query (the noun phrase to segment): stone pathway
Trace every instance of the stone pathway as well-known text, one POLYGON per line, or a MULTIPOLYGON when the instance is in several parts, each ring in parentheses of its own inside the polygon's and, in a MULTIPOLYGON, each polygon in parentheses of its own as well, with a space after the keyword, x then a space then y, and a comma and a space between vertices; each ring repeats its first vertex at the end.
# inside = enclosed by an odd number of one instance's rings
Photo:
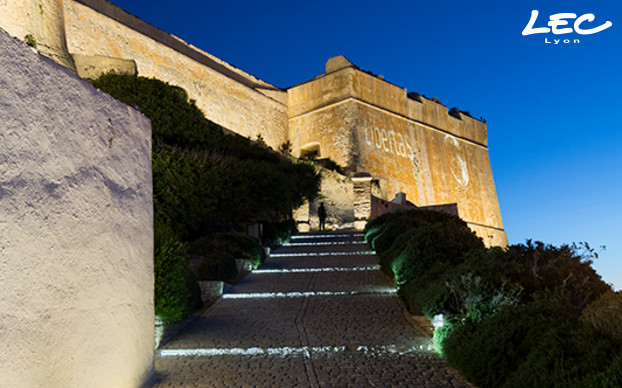
POLYGON ((379 270, 378 259, 364 242, 362 234, 350 233, 327 233, 295 236, 290 245, 276 249, 259 270, 255 270, 230 290, 201 316, 199 320, 156 353, 156 371, 159 378, 158 387, 472 387, 430 349, 431 339, 408 316, 387 279, 379 270))

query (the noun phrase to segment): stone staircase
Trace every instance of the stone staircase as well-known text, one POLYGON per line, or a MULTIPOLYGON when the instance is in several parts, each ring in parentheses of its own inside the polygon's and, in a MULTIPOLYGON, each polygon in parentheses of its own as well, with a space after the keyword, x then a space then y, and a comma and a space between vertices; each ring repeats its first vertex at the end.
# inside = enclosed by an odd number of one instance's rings
POLYGON ((291 241, 273 252, 262 267, 254 271, 228 291, 194 323, 188 329, 159 350, 156 360, 156 369, 160 380, 157 386, 232 387, 363 387, 367 386, 386 387, 422 386, 463 387, 471 386, 432 351, 431 337, 406 312, 388 278, 380 271, 377 258, 364 241, 362 234, 351 232, 305 234, 294 236, 291 241))

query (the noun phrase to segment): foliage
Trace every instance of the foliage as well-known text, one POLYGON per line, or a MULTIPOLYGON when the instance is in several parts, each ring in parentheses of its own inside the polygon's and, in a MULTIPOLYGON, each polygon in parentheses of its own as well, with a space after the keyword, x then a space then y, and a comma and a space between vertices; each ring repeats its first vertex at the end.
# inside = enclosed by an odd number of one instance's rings
POLYGON ((203 234, 204 227, 216 220, 230 228, 238 223, 251 221, 264 222, 281 221, 306 200, 312 201, 319 193, 320 175, 308 164, 293 161, 235 134, 225 134, 223 128, 206 119, 184 90, 158 80, 124 75, 106 74, 92 82, 97 87, 109 93, 130 106, 134 106, 151 119, 152 125, 154 164, 154 198, 157 216, 165 215, 182 239, 193 239, 203 234))
POLYGON ((197 239, 190 247, 190 254, 205 257, 198 269, 198 276, 200 280, 232 280, 237 277, 237 273, 235 259, 247 259, 252 261, 253 268, 257 268, 265 259, 265 252, 257 240, 242 233, 230 232, 225 233, 218 233, 197 239))
POLYGON ((483 248, 483 242, 467 227, 455 227, 441 222, 424 227, 411 229, 397 237, 390 250, 380 254, 382 267, 390 266, 399 286, 414 280, 425 273, 436 263, 445 263, 450 268, 462 262, 464 253, 473 250, 483 248))
POLYGON ((162 319, 164 323, 169 324, 181 321, 197 304, 193 285, 188 273, 187 264, 187 255, 185 247, 166 225, 156 223, 155 232, 154 270, 155 280, 155 293, 154 297, 155 313, 162 319))
POLYGON ((197 272, 197 278, 202 281, 211 280, 231 281, 237 277, 238 273, 234 256, 226 252, 211 252, 206 255, 199 265, 197 272))
POLYGON ((561 300, 546 299, 525 305, 503 307, 500 311, 478 324, 470 320, 466 319, 452 331, 442 344, 447 360, 455 367, 470 381, 478 386, 493 387, 500 387, 511 373, 523 362, 531 350, 547 331, 550 327, 555 327, 569 320, 575 319, 579 316, 577 309, 561 300))
POLYGON ((531 241, 510 247, 485 249, 481 241, 470 232, 464 223, 454 217, 424 214, 414 211, 385 214, 368 223, 365 231, 366 239, 379 253, 382 268, 395 276, 399 294, 407 303, 430 318, 437 314, 444 313, 444 326, 435 330, 434 341, 439 352, 469 380, 479 386, 494 387, 559 386, 609 387, 620 386, 622 366, 620 351, 622 337, 622 297, 610 289, 590 265, 597 255, 586 243, 556 246, 531 241))
POLYGON ((275 248, 284 243, 289 242, 290 237, 296 230, 296 226, 295 221, 291 218, 287 219, 287 220, 279 222, 264 223, 263 226, 262 241, 263 245, 267 246, 271 248, 275 248))
POLYGON ((437 351, 442 357, 446 357, 445 348, 444 350, 446 339, 454 332, 455 328, 459 326, 459 321, 454 317, 443 318, 443 325, 434 330, 433 337, 433 342, 435 347, 437 351))
POLYGON ((597 330, 622 342, 622 291, 614 292, 613 290, 609 290, 587 306, 583 311, 581 316, 581 320, 591 325, 597 330))
POLYGON ((26 34, 24 38, 24 42, 28 45, 36 49, 37 48, 37 44, 36 39, 33 34, 26 34))
POLYGON ((344 168, 330 158, 327 158, 323 159, 319 159, 315 161, 316 164, 328 170, 330 170, 342 175, 346 175, 346 173, 345 168, 344 168))
POLYGON ((525 359, 504 383, 503 387, 555 387, 564 388, 570 386, 579 386, 581 381, 587 376, 602 371, 604 366, 608 365, 619 345, 607 337, 600 336, 592 327, 578 325, 574 322, 568 321, 549 328, 538 340, 533 346, 525 359))
POLYGON ((604 368, 600 368, 587 376, 581 383, 579 386, 589 388, 618 388, 622 386, 622 350, 618 350, 617 354, 609 363, 604 364, 604 368))
POLYGON ((231 232, 226 233, 218 233, 212 236, 211 237, 211 244, 214 251, 230 253, 235 258, 242 258, 251 260, 253 264, 253 268, 256 268, 264 262, 265 258, 265 252, 257 240, 250 236, 241 233, 231 232))
MULTIPOLYGON (((183 242, 193 240, 215 231, 235 229, 238 225, 250 222, 279 222, 290 217, 292 210, 318 195, 321 177, 311 165, 291 160, 235 134, 226 134, 223 128, 205 118, 194 102, 183 89, 158 80, 110 73, 90 82, 98 88, 112 95, 123 102, 138 109, 152 121, 152 162, 155 224, 156 228, 155 250, 156 286, 155 304, 157 313, 168 323, 180 320, 193 308, 197 285, 186 269, 187 256, 183 242)), ((255 265, 264 259, 254 253, 255 265)))
POLYGON ((282 154, 286 156, 291 156, 293 149, 292 143, 288 140, 287 141, 281 144, 278 151, 282 154))
POLYGON ((568 301, 581 309, 611 288, 601 278, 591 266, 592 262, 591 257, 576 251, 578 246, 564 245, 557 247, 539 242, 534 243, 529 240, 525 244, 511 245, 503 258, 504 266, 498 266, 500 271, 517 283, 524 290, 525 302, 544 295, 556 295, 568 301))

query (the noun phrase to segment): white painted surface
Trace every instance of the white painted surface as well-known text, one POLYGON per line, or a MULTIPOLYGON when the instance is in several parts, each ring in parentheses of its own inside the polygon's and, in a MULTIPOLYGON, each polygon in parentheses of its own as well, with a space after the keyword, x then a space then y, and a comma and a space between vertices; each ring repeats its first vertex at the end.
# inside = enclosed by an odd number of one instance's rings
POLYGON ((154 317, 153 308, 153 227, 150 122, 143 115, 108 96, 0 30, 0 387, 138 387, 153 374, 154 317))

